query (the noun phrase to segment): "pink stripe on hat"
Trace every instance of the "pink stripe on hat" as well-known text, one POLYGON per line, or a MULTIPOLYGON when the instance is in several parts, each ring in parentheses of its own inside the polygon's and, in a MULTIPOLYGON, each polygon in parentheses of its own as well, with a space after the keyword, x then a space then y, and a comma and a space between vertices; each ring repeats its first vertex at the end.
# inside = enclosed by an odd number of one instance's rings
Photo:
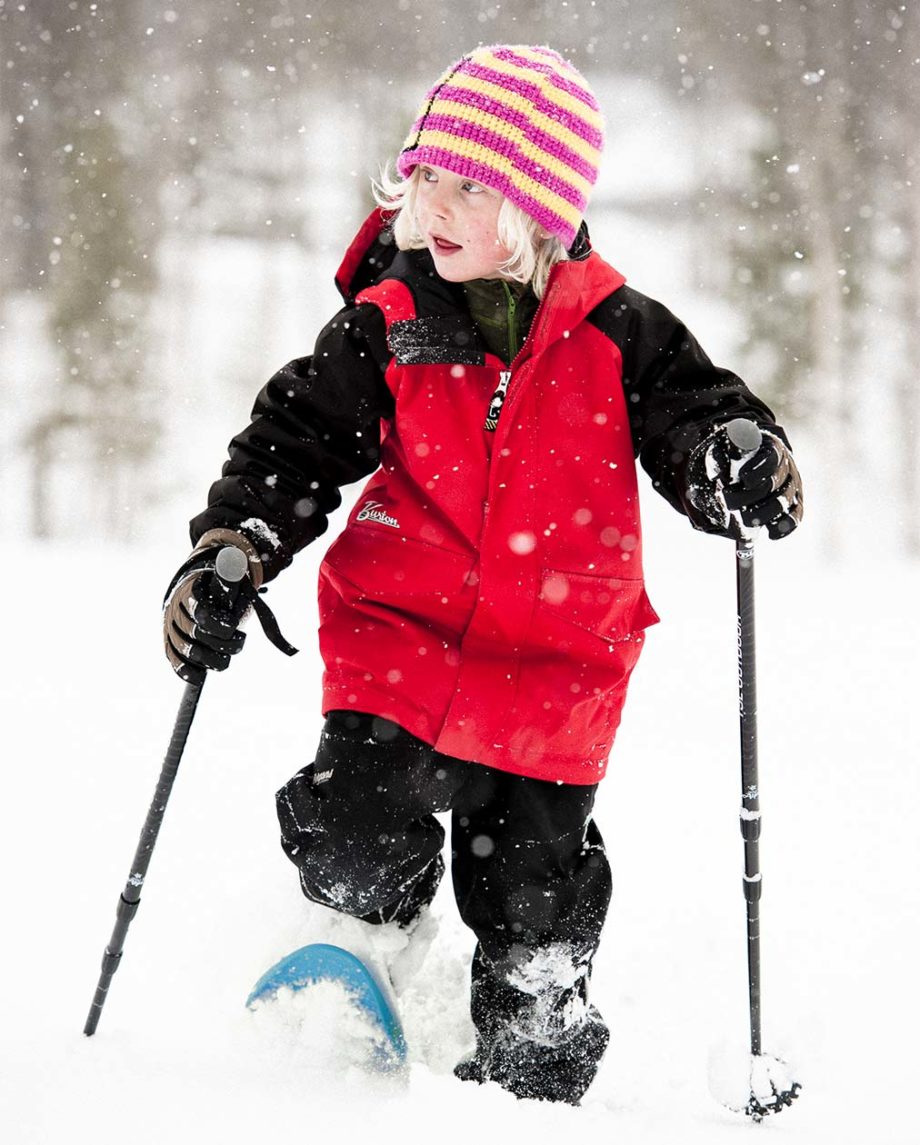
MULTIPOLYGON (((501 87, 510 94, 525 98, 532 102, 534 110, 557 117, 564 113, 559 103, 546 94, 547 90, 560 89, 547 78, 542 84, 516 78, 512 81, 507 75, 488 66, 472 63, 463 72, 487 83, 501 87)), ((603 138, 601 131, 586 120, 576 115, 572 116, 570 129, 596 147, 601 148, 603 138)), ((597 112, 597 106, 589 104, 586 108, 586 115, 592 111, 597 112)))
POLYGON ((596 175, 596 167, 573 150, 557 137, 533 125, 525 114, 512 108, 496 107, 496 101, 479 93, 447 84, 440 91, 438 100, 480 109, 484 114, 495 115, 509 125, 525 131, 528 141, 558 158, 591 183, 596 175))
MULTIPOLYGON (((566 218, 547 204, 521 190, 510 177, 503 175, 492 167, 488 167, 471 159, 463 159, 454 152, 441 148, 430 146, 424 149, 424 153, 419 162, 442 168, 497 190, 511 200, 526 214, 532 218, 550 234, 558 235, 570 231, 574 239, 577 229, 572 220, 566 218)), ((573 206, 572 215, 578 215, 577 211, 573 206)))
POLYGON ((522 68, 530 68, 543 72, 554 86, 586 104, 592 111, 597 112, 599 108, 596 99, 580 75, 575 83, 557 68, 554 60, 563 58, 550 49, 546 49, 550 54, 545 62, 539 62, 519 55, 514 48, 495 50, 495 54, 501 59, 516 63, 522 68))
MULTIPOLYGON (((443 115, 430 115, 426 121, 426 131, 446 133, 461 139, 466 139, 492 151, 495 155, 512 163, 517 171, 542 185, 583 211, 586 201, 584 192, 572 184, 569 180, 551 172, 546 165, 537 162, 523 154, 518 144, 489 130, 453 116, 443 115)), ((558 160, 553 156, 553 166, 559 166, 558 160)))

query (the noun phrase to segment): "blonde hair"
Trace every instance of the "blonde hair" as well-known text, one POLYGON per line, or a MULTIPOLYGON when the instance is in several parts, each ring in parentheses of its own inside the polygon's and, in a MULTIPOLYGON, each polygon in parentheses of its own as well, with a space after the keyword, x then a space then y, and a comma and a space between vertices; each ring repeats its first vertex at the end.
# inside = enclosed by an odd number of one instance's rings
MULTIPOLYGON (((500 209, 497 222, 497 235, 500 242, 510 253, 508 259, 498 266, 501 277, 521 283, 529 283, 538 299, 542 299, 553 265, 568 258, 565 246, 559 238, 547 235, 536 221, 506 198, 500 209)), ((384 209, 397 212, 391 228, 395 242, 400 250, 423 249, 426 245, 418 225, 415 207, 421 168, 417 166, 405 180, 393 175, 388 165, 381 172, 379 180, 371 182, 376 203, 384 209)))

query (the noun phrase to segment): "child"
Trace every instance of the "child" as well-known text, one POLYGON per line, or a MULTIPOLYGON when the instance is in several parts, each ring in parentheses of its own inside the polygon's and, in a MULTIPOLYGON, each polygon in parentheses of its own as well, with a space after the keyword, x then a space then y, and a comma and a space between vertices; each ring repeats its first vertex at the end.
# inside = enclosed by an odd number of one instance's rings
POLYGON ((237 627, 251 594, 325 530, 345 484, 373 475, 321 567, 319 595, 326 723, 317 754, 277 795, 283 842, 308 898, 369 922, 413 929, 432 899, 443 871, 444 831, 433 814, 451 811, 452 878, 461 917, 476 935, 471 1007, 478 1045, 457 1076, 497 1082, 518 1096, 577 1102, 595 1075, 609 1032, 588 998, 588 979, 610 895, 610 874, 592 808, 646 628, 657 620, 644 591, 635 461, 637 455, 660 493, 704 531, 732 537, 743 522, 781 538, 802 519, 801 489, 785 436, 770 412, 733 374, 713 366, 688 331, 664 307, 632 290, 591 248, 582 218, 602 150, 602 116, 584 77, 548 47, 478 48, 453 65, 429 92, 397 162, 399 179, 384 177, 376 209, 350 246, 336 281, 346 303, 320 335, 313 356, 290 362, 268 382, 191 531, 195 550, 170 587, 165 608, 167 655, 181 678, 197 682, 208 668, 223 669, 243 642, 237 627), (251 589, 232 604, 211 573, 217 547, 237 545, 249 558, 251 589), (763 447, 733 475, 723 425, 741 415, 763 428, 763 447))

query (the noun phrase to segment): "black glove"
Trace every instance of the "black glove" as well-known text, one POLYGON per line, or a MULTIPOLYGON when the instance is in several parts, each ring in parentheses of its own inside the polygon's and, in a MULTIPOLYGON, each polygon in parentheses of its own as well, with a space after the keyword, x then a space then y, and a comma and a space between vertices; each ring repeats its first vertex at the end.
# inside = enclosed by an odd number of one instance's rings
POLYGON ((751 454, 739 460, 723 426, 691 452, 686 471, 687 489, 682 503, 694 527, 738 540, 758 526, 766 527, 770 539, 779 539, 793 531, 802 520, 804 507, 801 479, 790 449, 779 436, 763 429, 760 446, 751 454))
POLYGON ((202 684, 208 669, 222 671, 229 666, 230 658, 242 649, 246 635, 238 627, 254 601, 255 587, 261 580, 261 565, 257 554, 247 538, 230 530, 217 529, 206 533, 171 582, 164 601, 163 610, 165 651, 173 670, 187 683, 202 684), (237 584, 225 584, 214 571, 217 554, 228 543, 240 548, 249 560, 249 573, 237 584))

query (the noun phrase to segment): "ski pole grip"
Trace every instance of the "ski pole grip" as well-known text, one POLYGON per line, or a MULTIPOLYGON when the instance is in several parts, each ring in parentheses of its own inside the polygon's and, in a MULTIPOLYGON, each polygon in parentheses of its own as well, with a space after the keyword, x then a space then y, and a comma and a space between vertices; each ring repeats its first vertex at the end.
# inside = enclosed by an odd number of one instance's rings
POLYGON ((249 561, 245 553, 234 545, 226 545, 218 552, 215 563, 215 569, 220 580, 226 585, 238 584, 247 574, 249 561))
POLYGON ((760 447, 762 439, 762 433, 756 423, 745 418, 736 418, 729 422, 725 427, 731 454, 734 459, 738 460, 755 452, 760 447))
POLYGON ((219 550, 215 559, 215 572, 231 607, 235 605, 243 587, 243 583, 247 576, 249 564, 246 554, 240 549, 233 545, 226 545, 219 550))

